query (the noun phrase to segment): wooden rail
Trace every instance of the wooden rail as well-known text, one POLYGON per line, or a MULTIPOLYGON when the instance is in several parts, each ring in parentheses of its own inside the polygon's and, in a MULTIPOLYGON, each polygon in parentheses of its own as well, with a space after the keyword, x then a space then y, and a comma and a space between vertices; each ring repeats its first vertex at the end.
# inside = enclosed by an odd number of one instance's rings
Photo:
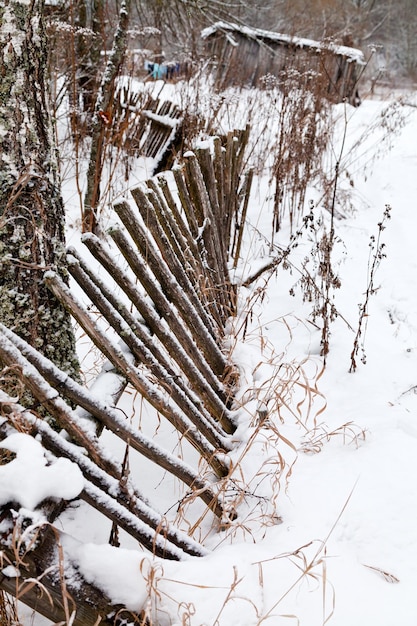
POLYGON ((71 580, 64 576, 65 563, 57 531, 48 523, 36 530, 36 547, 16 557, 15 549, 3 546, 0 555, 0 589, 50 620, 55 624, 70 624, 74 626, 127 626, 138 622, 137 618, 120 606, 115 606, 103 592, 90 584, 73 570, 71 580), (19 562, 19 577, 11 577, 1 572, 14 563, 19 562))
MULTIPOLYGON (((251 175, 242 175, 243 157, 249 129, 213 139, 212 148, 200 148, 184 157, 183 164, 171 172, 152 179, 132 191, 130 198, 113 206, 119 223, 100 238, 90 232, 83 237, 86 251, 67 250, 68 270, 91 304, 83 305, 73 292, 54 272, 45 272, 45 283, 72 315, 111 366, 119 379, 128 383, 199 452, 200 461, 196 470, 133 428, 120 412, 80 385, 6 327, 0 325, 0 361, 13 370, 43 408, 70 437, 70 441, 51 428, 48 422, 19 406, 13 398, 1 403, 4 422, 0 429, 0 440, 18 424, 27 432, 41 437, 43 447, 54 457, 66 457, 79 466, 86 484, 79 497, 140 543, 142 549, 163 558, 180 560, 187 555, 200 556, 207 553, 204 547, 160 516, 124 469, 102 445, 99 435, 106 427, 131 448, 185 483, 189 500, 200 498, 219 523, 236 518, 236 512, 224 503, 222 495, 229 469, 227 457, 234 444, 232 436, 236 428, 233 410, 234 381, 233 366, 224 347, 225 323, 236 312, 235 289, 229 277, 229 267, 236 262, 240 247, 239 240, 250 191, 251 175), (99 313, 112 330, 111 338, 96 321, 91 309, 99 313), (79 416, 79 410, 92 421, 96 435, 79 416)), ((0 587, 51 620, 67 622, 73 608, 77 612, 71 624, 89 626, 95 624, 116 624, 118 607, 112 607, 107 597, 85 583, 71 586, 60 548, 59 533, 51 518, 21 563, 9 543, 11 530, 0 537, 1 554, 4 562, 19 568, 20 578, 0 577, 0 587), (46 593, 40 595, 37 581, 41 581, 46 593)), ((11 519, 10 511, 17 503, 11 503, 3 508, 4 519, 11 519)), ((139 615, 133 617, 122 623, 138 623, 139 615)), ((160 115, 173 112, 161 108, 160 115)), ((54 515, 66 504, 61 502, 54 515)))

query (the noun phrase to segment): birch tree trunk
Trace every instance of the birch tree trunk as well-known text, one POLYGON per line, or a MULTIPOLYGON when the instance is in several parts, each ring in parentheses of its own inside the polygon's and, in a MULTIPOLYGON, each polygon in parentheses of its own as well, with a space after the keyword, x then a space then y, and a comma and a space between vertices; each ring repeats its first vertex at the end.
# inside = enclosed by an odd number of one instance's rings
POLYGON ((44 0, 0 0, 0 272, 0 320, 24 338, 70 375, 77 376, 78 368, 71 318, 43 282, 45 270, 54 269, 65 278, 64 211, 59 182, 52 124, 48 109, 46 76, 47 44, 42 20, 44 0))

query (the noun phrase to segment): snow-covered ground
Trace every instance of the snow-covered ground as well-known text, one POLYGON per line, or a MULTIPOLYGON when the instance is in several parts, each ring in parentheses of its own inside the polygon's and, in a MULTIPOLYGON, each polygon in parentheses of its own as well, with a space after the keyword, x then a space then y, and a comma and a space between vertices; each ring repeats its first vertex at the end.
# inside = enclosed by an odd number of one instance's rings
MULTIPOLYGON (((263 276, 255 283, 239 291, 240 314, 230 325, 230 346, 241 377, 238 398, 234 485, 242 495, 238 520, 223 530, 214 530, 206 519, 194 536, 212 551, 208 556, 175 563, 151 558, 127 541, 121 549, 105 545, 109 534, 84 506, 67 511, 62 520, 65 532, 89 542, 85 545, 68 538, 65 543, 86 578, 96 583, 115 600, 136 611, 145 606, 158 626, 186 624, 190 626, 280 626, 286 624, 348 626, 415 626, 417 622, 417 421, 417 208, 417 97, 410 92, 401 99, 365 100, 358 109, 335 107, 334 151, 338 156, 343 132, 347 133, 341 161, 341 188, 349 190, 350 208, 343 204, 344 219, 335 220, 336 241, 333 257, 342 286, 333 294, 338 316, 331 325, 330 348, 325 369, 320 354, 320 319, 311 320, 312 303, 304 302, 298 283, 302 262, 315 244, 307 232, 290 258, 291 266, 263 276), (352 350, 359 322, 359 304, 364 304, 375 247, 369 246, 388 204, 391 216, 381 234, 384 256, 373 273, 374 289, 362 325, 356 372, 350 372, 352 350), (265 402, 267 421, 258 424, 260 402, 265 402), (381 129, 381 120, 388 119, 392 131, 381 129)), ((268 261, 272 216, 267 179, 259 178, 253 193, 238 277, 248 276, 268 261)), ((147 471, 141 483, 166 512, 180 496, 171 478, 147 471)), ((289 237, 285 230, 274 239, 276 244, 286 246, 289 237)), ((73 227, 69 234, 72 245, 77 238, 73 227)), ((136 409, 135 419, 142 421, 141 407, 136 409)), ((328 226, 329 214, 323 211, 323 221, 328 226)), ((318 218, 322 211, 319 203, 314 211, 318 218)), ((131 396, 122 406, 131 408, 131 396)))

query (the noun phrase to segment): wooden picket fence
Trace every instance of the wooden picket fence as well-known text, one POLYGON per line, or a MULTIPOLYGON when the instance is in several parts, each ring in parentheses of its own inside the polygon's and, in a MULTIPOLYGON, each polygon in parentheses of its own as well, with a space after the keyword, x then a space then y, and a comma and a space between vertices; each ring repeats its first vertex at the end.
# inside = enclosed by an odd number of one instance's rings
MULTIPOLYGON (((186 555, 202 556, 206 549, 150 508, 139 487, 103 446, 99 437, 103 427, 110 430, 130 447, 184 483, 190 500, 200 498, 220 522, 232 521, 237 514, 221 495, 228 475, 227 453, 233 448, 233 395, 236 382, 235 370, 223 348, 226 321, 236 312, 236 294, 228 270, 237 261, 252 177, 241 170, 249 128, 212 141, 212 148, 202 147, 184 156, 182 165, 143 184, 131 191, 132 201, 123 200, 113 206, 119 222, 102 237, 89 233, 82 238, 89 255, 70 248, 67 252, 68 269, 78 288, 72 290, 55 272, 46 272, 45 281, 107 361, 106 372, 117 380, 112 404, 98 399, 94 392, 74 381, 5 326, 0 326, 0 361, 19 375, 19 379, 71 440, 63 437, 47 423, 17 404, 16 399, 0 395, 3 422, 0 426, 0 440, 17 428, 41 436, 43 445, 52 455, 71 459, 80 467, 86 483, 79 497, 136 540, 145 550, 164 558, 181 560, 186 555), (193 468, 132 427, 115 406, 127 382, 198 451, 199 465, 193 468), (99 313, 113 333, 106 333, 91 309, 99 313), (80 418, 80 412, 95 423, 95 435, 80 418), (82 304, 75 294, 80 288, 91 304, 82 304)), ((9 506, 0 511, 4 525, 9 520, 9 531, 0 535, 0 571, 10 563, 20 570, 18 579, 0 575, 0 588, 55 622, 68 620, 74 610, 73 625, 140 623, 140 616, 127 617, 123 607, 113 607, 106 597, 84 581, 67 580, 57 527, 52 522, 65 505, 43 505, 50 523, 37 530, 37 538, 22 556, 13 540, 16 522, 9 506)))
POLYGON ((124 148, 129 154, 152 158, 155 163, 155 173, 163 170, 169 162, 172 150, 179 149, 186 115, 175 103, 160 97, 155 97, 151 94, 144 95, 136 93, 132 94, 127 86, 122 86, 117 93, 114 105, 114 116, 118 122, 112 126, 110 141, 114 144, 124 148))

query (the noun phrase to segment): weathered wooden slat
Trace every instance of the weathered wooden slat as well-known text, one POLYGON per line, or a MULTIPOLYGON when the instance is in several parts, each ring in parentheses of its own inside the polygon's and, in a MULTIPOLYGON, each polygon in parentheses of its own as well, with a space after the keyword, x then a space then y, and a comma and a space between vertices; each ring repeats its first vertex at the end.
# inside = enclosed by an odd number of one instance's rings
MULTIPOLYGON (((211 153, 210 147, 198 147, 195 151, 201 170, 203 178, 209 197, 212 210, 217 227, 221 230, 223 225, 218 196, 218 192, 214 167, 213 160, 211 153)), ((221 240, 222 250, 222 254, 225 255, 228 242, 222 237, 221 240)))
MULTIPOLYGON (((99 399, 91 396, 89 392, 66 374, 62 372, 50 361, 42 357, 28 344, 9 330, 1 326, 2 348, 10 362, 18 362, 20 357, 17 351, 35 368, 54 389, 60 389, 61 393, 75 404, 84 408, 117 436, 128 442, 131 447, 141 454, 178 478, 199 495, 218 517, 223 514, 222 508, 208 482, 200 477, 198 473, 180 459, 172 456, 155 442, 134 429, 122 418, 118 412, 105 404, 99 399), (8 342, 12 343, 17 350, 13 350, 8 346, 8 342)), ((76 424, 77 428, 83 430, 82 426, 78 417, 68 406, 63 405, 62 410, 66 428, 71 436, 74 432, 72 422, 76 424)), ((37 427, 42 432, 50 433, 47 423, 43 428, 41 420, 37 427)), ((108 474, 118 481, 121 477, 121 470, 108 474)), ((135 497, 142 502, 146 502, 145 498, 136 491, 135 497)), ((90 431, 85 431, 85 437, 90 437, 94 444, 94 436, 90 436, 90 431)), ((107 468, 102 468, 100 464, 95 463, 96 467, 100 467, 104 473, 107 468)), ((88 477, 94 483, 94 474, 88 477)), ((102 486, 103 476, 97 486, 102 486)), ((66 451, 63 443, 60 451, 66 451)), ((52 433, 47 436, 52 440, 52 433)), ((26 362, 22 360, 22 368, 26 362)), ((82 457, 79 462, 84 462, 82 457)), ((44 393, 48 393, 47 387, 44 393)), ((30 420, 30 416, 25 419, 30 420)))
POLYGON ((56 624, 70 624, 73 626, 120 626, 134 623, 134 617, 128 618, 128 612, 121 607, 112 605, 107 595, 89 583, 74 571, 68 580, 63 574, 65 565, 59 543, 59 533, 47 524, 38 532, 37 547, 25 554, 19 565, 20 577, 9 578, 1 572, 8 564, 14 564, 15 556, 11 548, 3 545, 0 555, 0 588, 56 624), (121 621, 115 617, 120 609, 128 621, 121 621))
MULTIPOLYGON (((155 179, 150 179, 145 183, 153 193, 147 195, 155 210, 155 216, 164 233, 170 251, 170 255, 174 257, 176 262, 175 269, 179 264, 183 272, 186 272, 187 259, 186 258, 186 248, 185 243, 172 214, 170 209, 166 203, 165 199, 155 179)), ((158 245, 161 255, 166 251, 158 245)), ((159 243, 152 232, 156 244, 159 243)))
POLYGON ((130 382, 153 407, 167 419, 198 451, 220 478, 228 474, 228 468, 219 459, 216 454, 216 450, 212 447, 185 415, 181 414, 163 394, 158 391, 126 357, 121 350, 116 347, 112 343, 96 325, 93 320, 74 297, 60 278, 55 274, 51 272, 45 277, 46 284, 77 321, 95 344, 101 351, 126 377, 130 382))
POLYGON ((195 375, 192 380, 198 379, 198 383, 193 389, 186 383, 185 376, 180 370, 174 369, 154 338, 150 337, 143 327, 125 307, 121 307, 100 281, 93 280, 91 272, 87 273, 81 264, 70 257, 68 265, 70 272, 84 291, 116 331, 142 365, 146 365, 155 377, 159 384, 196 425, 203 420, 202 431, 216 448, 227 450, 230 444, 226 439, 220 425, 222 416, 229 416, 229 411, 220 398, 201 376, 195 375))
POLYGON ((232 184, 232 161, 233 147, 235 135, 233 131, 229 131, 227 135, 225 158, 224 183, 224 231, 229 242, 230 239, 231 228, 233 213, 231 195, 233 187, 232 184))
POLYGON ((243 197, 243 206, 239 223, 236 223, 235 230, 236 233, 237 231, 236 242, 234 241, 232 245, 233 267, 236 268, 237 266, 240 254, 243 237, 244 228, 246 220, 248 206, 254 172, 252 167, 247 173, 245 177, 241 194, 243 197))
POLYGON ((201 383, 201 377, 206 380, 223 402, 225 392, 219 381, 200 353, 194 346, 191 358, 185 350, 182 341, 177 339, 173 333, 162 323, 160 318, 146 300, 133 282, 115 263, 112 256, 98 239, 89 235, 85 242, 92 253, 127 296, 145 321, 150 330, 167 350, 170 356, 182 369, 198 390, 201 383))
POLYGON ((213 280, 216 291, 216 298, 222 306, 222 315, 223 323, 232 313, 229 288, 230 284, 225 256, 222 253, 223 247, 220 241, 220 236, 210 204, 210 200, 207 192, 202 174, 196 156, 192 153, 188 153, 185 165, 185 170, 186 180, 193 204, 196 210, 198 225, 207 255, 208 272, 214 272, 214 278, 213 280))
MULTIPOLYGON (((172 297, 170 302, 161 288, 149 271, 145 262, 135 251, 120 228, 111 228, 109 232, 125 259, 153 302, 158 315, 165 320, 172 331, 183 346, 185 351, 196 364, 201 360, 198 353, 202 354, 211 369, 216 376, 221 377, 227 366, 226 358, 192 307, 183 295, 176 281, 172 280, 170 285, 171 291, 178 293, 177 298, 172 297), (178 309, 174 308, 171 303, 174 300, 178 309), (189 317, 186 323, 187 313, 189 317)), ((89 244, 93 243, 90 237, 89 244)))
POLYGON ((219 207, 219 214, 224 224, 225 222, 225 205, 226 201, 225 186, 225 150, 222 146, 220 137, 214 137, 213 140, 214 153, 213 162, 215 174, 215 178, 217 187, 217 196, 219 207))
MULTIPOLYGON (((127 203, 117 203, 115 209, 135 243, 142 256, 161 286, 163 292, 183 316, 185 323, 191 324, 190 329, 195 338, 201 337, 202 324, 212 337, 213 343, 217 343, 216 330, 214 321, 204 307, 188 277, 184 269, 184 258, 176 254, 176 249, 172 248, 161 223, 165 217, 163 209, 156 196, 152 191, 145 192, 139 188, 134 188, 132 193, 147 228, 152 235, 161 255, 157 255, 149 243, 149 239, 127 203)), ((201 349, 208 360, 209 355, 203 351, 209 347, 204 344, 201 349)), ((218 353, 218 348, 213 345, 211 349, 218 353)), ((167 229, 167 219, 165 219, 165 229, 167 229)))
MULTIPOLYGON (((187 222, 192 236, 195 242, 198 242, 200 234, 198 219, 194 209, 193 203, 183 175, 183 167, 176 166, 172 170, 177 187, 179 198, 186 217, 187 222)), ((204 258, 204 251, 200 251, 200 255, 204 258)))

